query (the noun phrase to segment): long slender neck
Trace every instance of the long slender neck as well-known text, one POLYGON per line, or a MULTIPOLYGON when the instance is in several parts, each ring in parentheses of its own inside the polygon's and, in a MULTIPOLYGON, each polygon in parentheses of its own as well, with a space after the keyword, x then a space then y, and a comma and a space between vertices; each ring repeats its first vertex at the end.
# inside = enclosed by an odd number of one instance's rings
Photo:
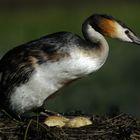
POLYGON ((94 50, 93 48, 93 51, 96 56, 98 53, 98 59, 102 61, 103 63, 105 62, 108 55, 109 49, 109 48, 108 44, 103 35, 93 29, 91 25, 88 24, 88 22, 86 22, 82 25, 84 26, 82 28, 83 34, 87 42, 90 42, 91 46, 93 46, 94 50))
POLYGON ((98 44, 99 47, 103 47, 107 49, 108 48, 108 44, 103 35, 93 29, 91 25, 87 22, 85 22, 82 27, 82 31, 85 38, 85 39, 91 43, 96 44, 98 44))

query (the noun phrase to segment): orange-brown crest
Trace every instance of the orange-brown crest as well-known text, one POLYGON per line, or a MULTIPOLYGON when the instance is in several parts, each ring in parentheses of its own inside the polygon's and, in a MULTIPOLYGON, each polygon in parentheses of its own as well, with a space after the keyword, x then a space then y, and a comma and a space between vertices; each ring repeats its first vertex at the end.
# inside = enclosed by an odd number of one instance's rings
POLYGON ((112 38, 115 37, 116 31, 116 21, 110 19, 106 19, 104 18, 100 21, 99 26, 101 29, 101 31, 105 36, 112 37, 112 38))

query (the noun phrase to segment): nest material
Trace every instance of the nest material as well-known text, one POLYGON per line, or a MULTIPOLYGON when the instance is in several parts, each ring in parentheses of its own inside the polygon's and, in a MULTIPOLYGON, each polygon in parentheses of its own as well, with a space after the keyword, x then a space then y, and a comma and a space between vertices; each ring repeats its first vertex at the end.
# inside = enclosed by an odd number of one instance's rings
POLYGON ((27 122, 18 122, 11 119, 5 115, 3 115, 0 119, 0 140, 140 140, 140 121, 136 119, 135 118, 125 114, 120 114, 112 118, 104 117, 92 117, 93 124, 91 125, 79 128, 64 128, 52 127, 48 127, 39 121, 35 120, 37 119, 32 119, 27 122))

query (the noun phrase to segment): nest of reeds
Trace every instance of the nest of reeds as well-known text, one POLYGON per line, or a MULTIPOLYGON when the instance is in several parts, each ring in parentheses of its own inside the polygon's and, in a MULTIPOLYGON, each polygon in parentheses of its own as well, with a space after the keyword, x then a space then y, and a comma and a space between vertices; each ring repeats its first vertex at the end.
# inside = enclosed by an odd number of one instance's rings
POLYGON ((35 118, 28 120, 20 122, 12 119, 6 115, 5 114, 1 115, 0 120, 0 140, 140 140, 140 121, 133 117, 122 113, 118 115, 113 117, 105 117, 89 116, 92 122, 92 124, 90 125, 78 128, 74 128, 62 127, 63 128, 57 127, 49 127, 44 124, 42 119, 35 119, 35 118))

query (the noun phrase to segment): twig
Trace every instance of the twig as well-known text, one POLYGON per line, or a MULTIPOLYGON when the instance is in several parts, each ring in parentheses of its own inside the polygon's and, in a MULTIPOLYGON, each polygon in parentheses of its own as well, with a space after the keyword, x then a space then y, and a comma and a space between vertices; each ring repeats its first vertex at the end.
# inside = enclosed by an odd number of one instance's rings
POLYGON ((31 119, 29 122, 25 131, 24 140, 27 140, 27 136, 29 128, 33 120, 31 119))

